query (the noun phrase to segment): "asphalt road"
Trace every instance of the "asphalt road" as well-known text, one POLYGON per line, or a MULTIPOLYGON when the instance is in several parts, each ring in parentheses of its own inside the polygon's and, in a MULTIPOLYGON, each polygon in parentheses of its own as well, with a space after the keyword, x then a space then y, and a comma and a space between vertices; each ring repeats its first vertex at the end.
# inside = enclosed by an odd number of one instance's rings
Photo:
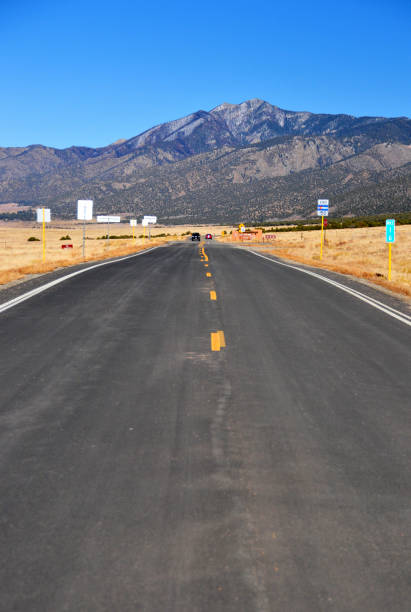
POLYGON ((147 254, 89 271, 64 282, 0 314, 1 383, 0 388, 0 607, 1 611, 76 612, 226 612, 409 611, 411 603, 411 327, 320 280, 229 247, 206 244, 207 261, 200 257, 199 245, 186 243, 158 249, 147 254))

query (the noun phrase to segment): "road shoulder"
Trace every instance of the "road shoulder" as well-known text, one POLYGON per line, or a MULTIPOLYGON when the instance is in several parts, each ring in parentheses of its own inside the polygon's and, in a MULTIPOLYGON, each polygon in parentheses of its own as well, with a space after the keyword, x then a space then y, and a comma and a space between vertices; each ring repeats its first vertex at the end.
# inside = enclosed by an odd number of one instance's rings
POLYGON ((408 316, 411 314, 411 299, 393 292, 386 288, 377 286, 365 279, 361 279, 357 277, 336 272, 301 263, 288 259, 279 257, 260 250, 244 247, 235 247, 245 251, 251 252, 257 255, 263 256, 280 264, 285 264, 294 268, 312 272, 327 279, 340 283, 351 289, 359 292, 372 299, 382 302, 388 306, 397 310, 408 316))
MULTIPOLYGON (((26 293, 36 289, 44 285, 74 273, 97 265, 114 263, 127 257, 131 257, 146 253, 152 248, 150 248, 128 255, 123 255, 107 259, 87 261, 80 264, 58 268, 50 272, 30 275, 25 277, 0 286, 0 305, 19 297, 26 293)), ((168 245, 160 245, 162 247, 168 245)))

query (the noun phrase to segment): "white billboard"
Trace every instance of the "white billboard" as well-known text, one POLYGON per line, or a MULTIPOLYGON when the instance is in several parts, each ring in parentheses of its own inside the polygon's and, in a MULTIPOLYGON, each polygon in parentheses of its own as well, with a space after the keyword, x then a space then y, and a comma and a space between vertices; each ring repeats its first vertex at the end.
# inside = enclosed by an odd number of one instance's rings
POLYGON ((144 219, 148 223, 156 224, 157 220, 157 217, 155 216, 145 215, 143 219, 144 222, 144 219))
POLYGON ((91 200, 78 200, 77 205, 77 219, 80 220, 92 220, 93 208, 93 201, 91 200))
POLYGON ((135 219, 131 219, 130 222, 130 226, 137 226, 137 220, 135 219))
POLYGON ((50 222, 51 220, 51 213, 50 209, 46 208, 39 208, 37 209, 36 210, 37 218, 37 222, 41 223, 46 222, 50 222), (43 217, 44 214, 44 219, 43 217))
POLYGON ((97 215, 97 222, 100 223, 120 223, 122 217, 118 216, 98 215, 97 215))

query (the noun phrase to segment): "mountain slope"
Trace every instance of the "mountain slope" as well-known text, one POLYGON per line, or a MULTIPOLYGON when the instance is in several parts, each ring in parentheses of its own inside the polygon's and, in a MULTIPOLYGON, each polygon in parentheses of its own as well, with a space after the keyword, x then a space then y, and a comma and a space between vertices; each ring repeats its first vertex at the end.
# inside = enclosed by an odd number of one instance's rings
MULTIPOLYGON (((382 182, 389 171, 404 167, 405 176, 411 157, 411 122, 408 118, 354 117, 347 115, 321 115, 305 112, 286 111, 261 100, 253 99, 238 105, 224 103, 208 112, 199 111, 183 118, 160 125, 126 141, 120 141, 99 149, 76 147, 60 150, 37 145, 21 148, 0 148, 0 202, 15 202, 50 205, 56 211, 72 216, 77 198, 92 197, 99 211, 120 211, 138 214, 150 210, 163 218, 183 217, 207 220, 211 217, 215 220, 259 215, 276 217, 293 214, 307 214, 320 194, 334 198, 353 189, 378 187, 383 194, 382 182)), ((369 203, 372 213, 381 200, 369 203)), ((409 204, 396 200, 396 205, 401 207, 409 204)))

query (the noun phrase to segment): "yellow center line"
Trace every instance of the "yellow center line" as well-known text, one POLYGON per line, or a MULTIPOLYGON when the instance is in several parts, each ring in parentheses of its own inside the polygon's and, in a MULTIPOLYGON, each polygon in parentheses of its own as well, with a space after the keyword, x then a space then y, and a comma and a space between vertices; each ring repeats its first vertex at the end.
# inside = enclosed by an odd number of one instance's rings
POLYGON ((222 330, 220 330, 217 332, 219 336, 219 341, 220 345, 222 348, 226 347, 226 343, 224 333, 222 330))
POLYGON ((206 264, 204 264, 205 267, 209 267, 208 266, 207 262, 206 264))
POLYGON ((219 333, 217 332, 211 332, 211 350, 214 351, 220 351, 220 340, 219 333))
POLYGON ((216 291, 210 291, 210 300, 217 300, 216 291))
POLYGON ((207 272, 206 275, 207 277, 211 277, 213 275, 209 272, 207 272))
POLYGON ((220 351, 221 348, 225 348, 226 347, 226 343, 224 333, 222 330, 218 330, 220 331, 210 333, 211 337, 211 350, 214 351, 220 351))

